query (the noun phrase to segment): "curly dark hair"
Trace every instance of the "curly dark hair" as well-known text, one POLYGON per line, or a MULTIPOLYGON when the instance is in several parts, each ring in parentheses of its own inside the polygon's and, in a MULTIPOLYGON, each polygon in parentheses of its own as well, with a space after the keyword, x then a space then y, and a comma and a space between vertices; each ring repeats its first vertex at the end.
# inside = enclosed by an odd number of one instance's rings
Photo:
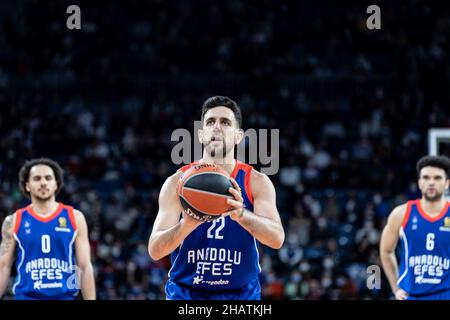
POLYGON ((208 98, 203 104, 202 109, 201 120, 203 123, 204 117, 207 111, 215 107, 222 106, 228 108, 233 111, 239 128, 241 128, 242 124, 242 117, 241 110, 237 103, 233 100, 228 97, 224 96, 215 96, 208 98))
POLYGON ((64 179, 64 172, 60 165, 56 162, 48 158, 39 158, 37 159, 27 160, 21 168, 19 172, 19 186, 21 191, 24 196, 30 199, 30 193, 26 189, 26 183, 28 182, 31 168, 37 165, 45 165, 50 167, 53 171, 57 184, 57 189, 54 195, 58 195, 64 184, 63 177, 64 179))
POLYGON ((436 156, 432 156, 428 155, 423 157, 418 160, 416 167, 418 176, 420 177, 420 173, 421 169, 427 166, 436 167, 441 169, 445 171, 447 180, 450 176, 450 159, 447 157, 443 155, 436 156))

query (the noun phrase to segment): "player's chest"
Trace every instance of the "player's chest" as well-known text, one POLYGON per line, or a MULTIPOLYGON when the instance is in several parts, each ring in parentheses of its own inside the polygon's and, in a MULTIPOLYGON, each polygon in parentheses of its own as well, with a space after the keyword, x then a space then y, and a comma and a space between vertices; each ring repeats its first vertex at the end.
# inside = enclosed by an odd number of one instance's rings
POLYGON ((405 232, 407 241, 412 245, 422 247, 429 251, 435 250, 436 246, 447 248, 446 250, 450 251, 450 217, 445 217, 433 222, 429 221, 417 216, 413 216, 409 222, 409 224, 405 232))

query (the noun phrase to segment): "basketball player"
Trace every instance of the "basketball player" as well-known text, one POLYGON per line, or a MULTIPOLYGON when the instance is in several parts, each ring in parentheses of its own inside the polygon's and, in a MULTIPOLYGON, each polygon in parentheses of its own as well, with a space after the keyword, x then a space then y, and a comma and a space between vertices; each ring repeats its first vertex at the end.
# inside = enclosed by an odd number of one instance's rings
POLYGON ((243 139, 244 134, 241 128, 242 121, 240 107, 228 97, 216 96, 208 99, 204 102, 202 110, 202 127, 197 134, 204 147, 202 159, 189 165, 183 167, 165 181, 162 187, 159 198, 159 211, 154 223, 148 246, 150 256, 156 260, 171 254, 172 265, 165 288, 167 299, 172 300, 258 300, 262 294, 258 277, 261 271, 257 246, 257 241, 274 249, 279 249, 283 244, 285 235, 276 205, 276 195, 274 187, 270 179, 250 166, 234 159, 235 146, 243 139), (229 190, 235 200, 227 200, 233 209, 212 222, 204 222, 195 219, 184 212, 176 192, 177 183, 182 173, 195 164, 201 163, 217 163, 230 173, 234 187, 229 190))
POLYGON ((17 275, 12 288, 15 300, 73 300, 77 296, 80 286, 83 299, 93 301, 96 297, 93 270, 90 258, 90 248, 87 225, 82 213, 69 206, 56 202, 55 198, 63 186, 63 171, 57 163, 49 159, 43 158, 27 161, 22 167, 19 174, 19 185, 22 192, 25 196, 31 199, 31 204, 6 217, 2 226, 2 240, 0 248, 0 298, 9 284, 11 268, 15 254, 17 275))
POLYGON ((450 300, 450 207, 444 196, 445 190, 449 188, 450 160, 444 156, 425 156, 417 162, 418 184, 422 194, 422 199, 410 201, 395 208, 390 215, 383 231, 380 243, 380 254, 383 267, 392 290, 397 300, 450 300), (400 267, 398 268, 395 251, 399 237, 402 241, 402 252, 400 256, 400 267))

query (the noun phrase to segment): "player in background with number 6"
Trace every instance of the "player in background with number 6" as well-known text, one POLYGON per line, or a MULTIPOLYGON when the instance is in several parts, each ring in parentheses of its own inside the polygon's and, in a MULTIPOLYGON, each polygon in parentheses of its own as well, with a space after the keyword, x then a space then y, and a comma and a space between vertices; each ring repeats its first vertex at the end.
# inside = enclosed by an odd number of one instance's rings
POLYGON ((90 248, 87 224, 82 213, 69 206, 56 202, 55 198, 63 186, 63 171, 57 163, 49 159, 42 158, 27 161, 21 169, 19 175, 19 185, 22 192, 25 196, 31 199, 31 204, 6 217, 2 225, 2 239, 0 249, 0 298, 9 285, 12 264, 16 254, 16 265, 17 275, 12 287, 15 300, 74 300, 81 289, 83 299, 92 301, 96 298, 94 277, 90 256, 90 248))
POLYGON ((159 198, 159 209, 149 241, 148 249, 151 257, 156 260, 171 254, 172 267, 169 272, 169 277, 165 288, 167 300, 260 300, 261 290, 258 278, 260 271, 257 241, 272 248, 279 249, 284 241, 284 232, 276 205, 276 194, 273 184, 267 176, 255 170, 250 166, 234 159, 235 146, 243 139, 244 134, 241 128, 242 121, 240 107, 228 97, 216 96, 205 101, 202 110, 202 128, 198 133, 200 141, 204 146, 202 159, 184 167, 168 178, 162 187, 159 198), (231 175, 234 187, 229 190, 235 200, 227 199, 233 209, 212 222, 207 222, 196 220, 184 212, 177 194, 177 183, 183 171, 198 163, 214 163, 223 167, 231 175))
POLYGON ((410 201, 395 208, 390 215, 381 237, 380 246, 380 256, 384 271, 397 300, 450 300, 450 206, 445 197, 445 192, 449 187, 450 159, 444 156, 424 156, 417 163, 418 185, 422 195, 421 199, 410 201), (400 237, 402 245, 402 251, 399 255, 401 263, 398 267, 395 250, 400 237))

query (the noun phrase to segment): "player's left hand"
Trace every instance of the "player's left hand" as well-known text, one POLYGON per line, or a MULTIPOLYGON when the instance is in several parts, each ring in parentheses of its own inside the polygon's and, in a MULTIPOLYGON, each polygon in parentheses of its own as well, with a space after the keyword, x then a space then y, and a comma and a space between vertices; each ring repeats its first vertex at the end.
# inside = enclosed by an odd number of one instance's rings
POLYGON ((232 178, 230 178, 234 188, 229 187, 229 192, 233 195, 234 199, 227 199, 227 203, 234 208, 233 209, 223 214, 222 216, 227 217, 225 216, 230 216, 230 218, 236 221, 237 221, 243 217, 245 211, 244 206, 244 201, 242 196, 241 189, 236 181, 232 178))

